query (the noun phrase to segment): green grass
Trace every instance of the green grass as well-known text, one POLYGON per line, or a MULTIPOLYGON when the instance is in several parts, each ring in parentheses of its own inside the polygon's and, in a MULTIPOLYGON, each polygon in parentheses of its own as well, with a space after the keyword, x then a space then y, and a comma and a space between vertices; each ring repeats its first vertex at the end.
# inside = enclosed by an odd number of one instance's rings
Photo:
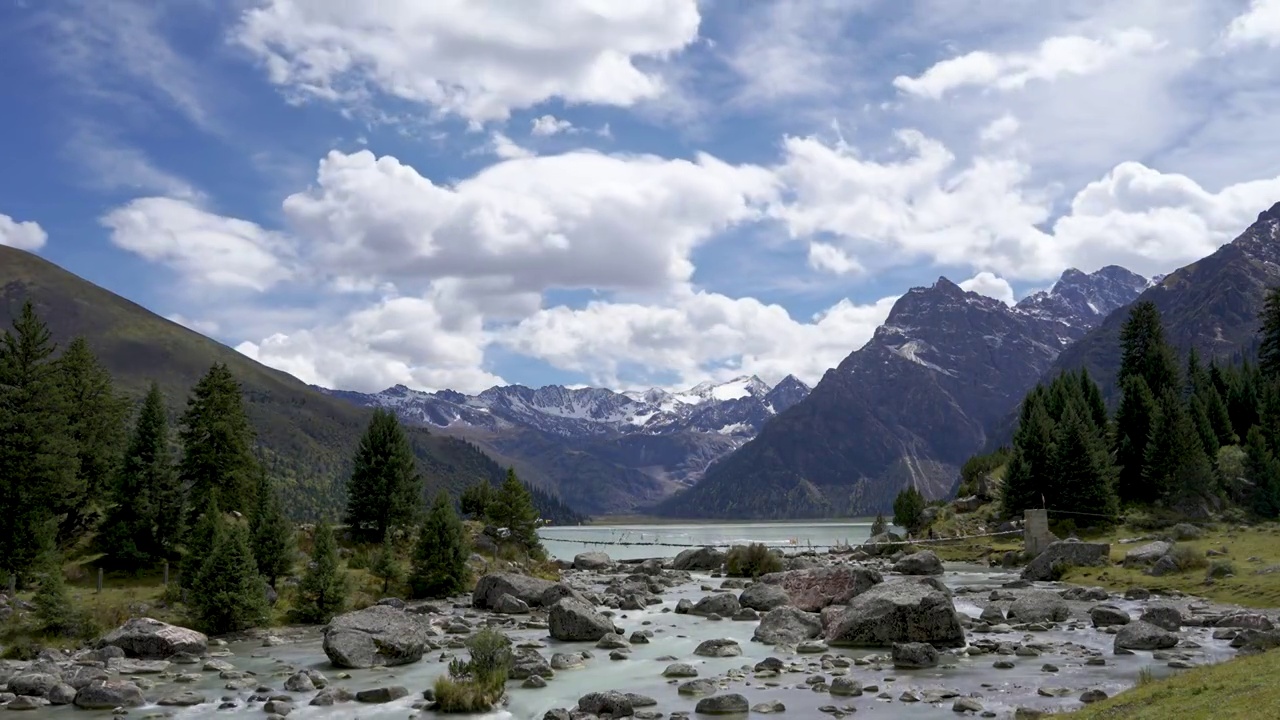
POLYGON ((1216 720, 1220 718, 1249 718, 1272 717, 1268 708, 1280 708, 1280 684, 1274 680, 1280 673, 1280 652, 1272 651, 1263 654, 1235 659, 1224 663, 1192 669, 1163 680, 1150 680, 1107 700, 1090 705, 1078 712, 1052 716, 1080 720, 1166 720, 1171 717, 1180 720, 1216 720))

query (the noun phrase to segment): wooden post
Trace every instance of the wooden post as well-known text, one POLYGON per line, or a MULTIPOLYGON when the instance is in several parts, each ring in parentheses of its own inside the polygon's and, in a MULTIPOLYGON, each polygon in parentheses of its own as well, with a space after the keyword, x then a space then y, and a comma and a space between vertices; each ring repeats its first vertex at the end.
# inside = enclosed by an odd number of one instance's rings
POLYGON ((16 593, 16 588, 17 572, 10 572, 8 580, 8 595, 12 598, 16 593))
POLYGON ((169 584, 169 563, 167 559, 163 562, 163 583, 166 589, 169 584))
POLYGON ((103 588, 103 578, 104 576, 103 569, 99 566, 97 576, 97 593, 101 595, 103 588))

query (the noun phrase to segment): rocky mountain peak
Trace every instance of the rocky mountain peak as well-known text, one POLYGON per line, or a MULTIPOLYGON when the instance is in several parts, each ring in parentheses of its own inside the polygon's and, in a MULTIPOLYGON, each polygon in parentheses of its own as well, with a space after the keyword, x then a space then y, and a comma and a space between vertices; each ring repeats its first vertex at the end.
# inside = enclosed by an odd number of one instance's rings
POLYGON ((1277 202, 1267 210, 1262 211, 1259 215, 1256 222, 1259 223, 1271 221, 1276 222, 1280 222, 1280 202, 1277 202))
POLYGON ((1068 268, 1050 290, 1031 294, 1019 301, 1015 307, 1025 313, 1073 326, 1094 325, 1116 309, 1130 302, 1151 284, 1147 279, 1120 266, 1107 265, 1092 273, 1086 273, 1075 268, 1068 268))

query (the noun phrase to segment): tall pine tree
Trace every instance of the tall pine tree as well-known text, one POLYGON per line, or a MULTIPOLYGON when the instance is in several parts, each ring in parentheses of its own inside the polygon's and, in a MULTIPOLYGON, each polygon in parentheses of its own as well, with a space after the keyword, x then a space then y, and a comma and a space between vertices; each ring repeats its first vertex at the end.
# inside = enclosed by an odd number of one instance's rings
POLYGON ((70 410, 63 390, 59 368, 52 358, 56 349, 47 326, 39 319, 31 302, 27 300, 11 328, 0 337, 0 577, 11 574, 20 577, 31 573, 38 558, 54 547, 59 517, 55 515, 76 485, 79 466, 76 446, 72 443, 68 418, 70 410))
POLYGON ((289 574, 294 564, 294 528, 284 512, 279 495, 265 471, 260 469, 257 474, 256 505, 250 516, 250 528, 253 553, 259 572, 274 589, 279 577, 289 574))
POLYGON ((1214 487, 1213 471, 1201 439, 1184 404, 1180 393, 1168 388, 1159 401, 1146 451, 1144 480, 1147 486, 1158 491, 1160 498, 1173 507, 1192 505, 1211 494, 1214 487))
POLYGON ((348 484, 348 499, 346 522, 354 538, 362 542, 380 542, 391 528, 410 526, 418 515, 422 486, 415 459, 405 432, 394 414, 379 408, 375 412, 357 448, 353 463, 353 471, 348 484))
POLYGON ((1050 470, 1052 461, 1054 425, 1044 405, 1044 394, 1033 390, 1025 399, 1020 412, 1020 420, 1014 436, 1011 455, 1005 475, 1002 493, 1002 510, 1005 516, 1013 517, 1020 516, 1025 509, 1044 507, 1041 484, 1050 470))
POLYGON ((1070 516, 1079 524, 1085 526, 1112 521, 1117 517, 1119 506, 1114 485, 1114 469, 1108 452, 1098 431, 1089 418, 1088 410, 1072 402, 1064 412, 1062 419, 1055 428, 1050 463, 1051 469, 1046 478, 1045 487, 1046 503, 1050 509, 1075 514, 1070 516))
POLYGON ((1114 435, 1113 443, 1118 469, 1117 491, 1121 500, 1126 503, 1149 503, 1159 498, 1159 488, 1148 484, 1149 477, 1146 471, 1146 451, 1152 432, 1152 426, 1158 410, 1155 398, 1141 375, 1133 374, 1121 381, 1122 398, 1117 411, 1113 429, 1114 435))
POLYGON ((293 619, 297 622, 323 625, 345 609, 350 588, 346 572, 340 567, 337 552, 337 545, 331 526, 326 522, 321 522, 315 530, 310 561, 297 588, 297 597, 292 613, 293 619))
POLYGON ((191 593, 190 604, 198 625, 209 633, 220 634, 239 631, 265 624, 269 619, 264 588, 250 546, 248 531, 241 522, 231 522, 217 533, 217 541, 203 563, 191 593))
POLYGON ((1273 287, 1268 290, 1260 316, 1261 324, 1258 354, 1258 368, 1263 377, 1271 381, 1280 381, 1280 287, 1273 287))
POLYGON ((1122 384, 1128 377, 1141 376, 1155 397, 1160 398, 1166 389, 1179 389, 1178 370, 1176 355, 1166 339, 1160 314, 1153 302, 1143 300, 1133 305, 1121 331, 1122 358, 1117 380, 1122 384))
POLYGON ((179 580, 182 588, 190 590, 196 587, 200 572, 211 552, 219 543, 226 524, 216 499, 211 495, 207 495, 201 511, 194 516, 194 523, 184 538, 184 552, 180 561, 179 580))
POLYGON ((124 423, 128 410, 128 401, 116 392, 111 376, 99 362, 84 338, 76 338, 67 347, 58 361, 63 394, 70 410, 68 430, 78 458, 78 471, 73 481, 65 490, 53 512, 60 517, 57 540, 60 547, 67 547, 95 529, 105 509, 116 469, 120 461, 125 439, 124 423))
POLYGON ((213 498, 223 511, 238 511, 246 513, 253 507, 257 473, 257 462, 253 454, 254 433, 244 409, 240 385, 225 364, 216 363, 196 385, 189 396, 179 435, 184 450, 179 466, 179 473, 191 496, 194 509, 203 508, 205 498, 213 498))
POLYGON ((517 477, 513 468, 509 468, 504 482, 495 492, 487 509, 488 518, 497 526, 508 530, 510 539, 532 554, 538 554, 543 550, 536 531, 538 514, 533 504, 530 492, 517 477))
POLYGON ((1246 457, 1245 468, 1246 478, 1250 484, 1245 498, 1250 510, 1260 517, 1272 519, 1280 515, 1280 462, 1269 448, 1261 428, 1253 427, 1246 438, 1245 449, 1246 457))
POLYGON ((449 496, 442 491, 436 498, 421 527, 414 553, 409 581, 413 598, 441 598, 460 592, 465 589, 469 574, 466 562, 468 554, 462 523, 455 512, 449 496))
POLYGON ((111 504, 96 541, 98 548, 105 553, 108 564, 121 569, 140 570, 174 556, 184 528, 185 514, 185 497, 177 475, 169 445, 170 435, 164 397, 157 384, 152 383, 131 433, 125 455, 115 475, 111 496, 111 504))
POLYGON ((1109 421, 1108 413, 1101 390, 1086 368, 1082 368, 1077 376, 1086 412, 1084 417, 1097 432, 1100 438, 1108 437, 1109 421))

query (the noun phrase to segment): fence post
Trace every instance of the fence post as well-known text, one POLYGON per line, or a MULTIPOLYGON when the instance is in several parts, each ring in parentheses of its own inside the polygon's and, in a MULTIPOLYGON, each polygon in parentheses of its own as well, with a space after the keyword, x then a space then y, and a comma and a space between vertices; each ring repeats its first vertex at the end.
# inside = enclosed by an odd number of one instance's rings
POLYGON ((17 572, 10 572, 8 579, 8 595, 12 598, 16 593, 16 588, 17 572))
POLYGON ((96 590, 98 594, 101 594, 103 589, 103 579, 104 575, 103 570, 100 566, 97 573, 97 583, 96 590))
POLYGON ((166 589, 169 584, 169 562, 166 558, 163 563, 163 584, 166 589))

